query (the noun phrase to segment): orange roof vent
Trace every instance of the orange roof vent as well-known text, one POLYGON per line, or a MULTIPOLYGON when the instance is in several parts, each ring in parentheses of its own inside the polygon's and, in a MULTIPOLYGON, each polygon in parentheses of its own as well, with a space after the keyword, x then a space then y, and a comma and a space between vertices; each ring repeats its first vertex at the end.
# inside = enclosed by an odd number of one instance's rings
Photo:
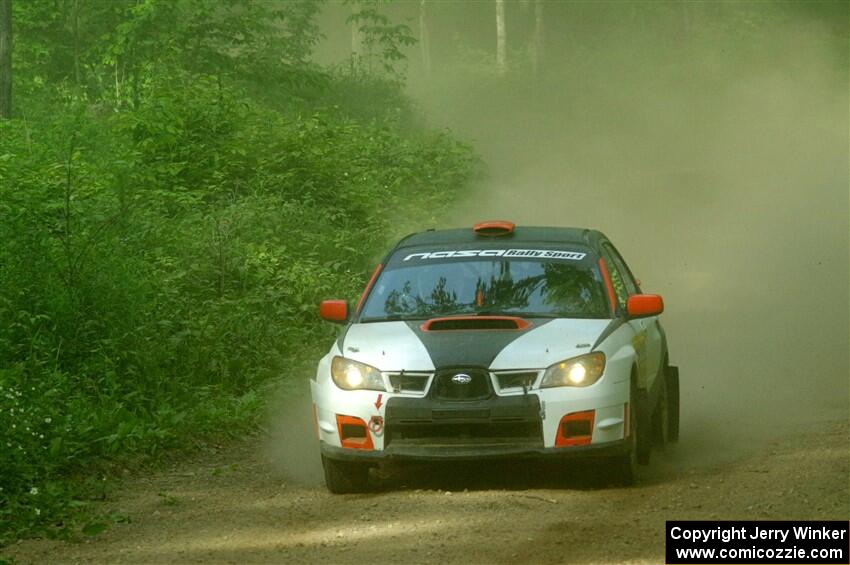
POLYGON ((477 223, 473 227, 473 232, 478 235, 485 236, 501 236, 511 234, 515 228, 515 223, 508 221, 494 220, 477 223))

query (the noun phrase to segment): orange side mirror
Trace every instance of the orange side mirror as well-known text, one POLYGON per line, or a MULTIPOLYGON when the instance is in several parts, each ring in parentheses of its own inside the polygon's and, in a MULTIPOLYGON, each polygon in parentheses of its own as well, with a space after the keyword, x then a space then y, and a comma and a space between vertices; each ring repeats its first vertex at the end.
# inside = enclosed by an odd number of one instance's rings
POLYGON ((320 307, 320 316, 325 320, 336 323, 345 323, 348 319, 348 305, 346 300, 326 300, 321 302, 320 307))
POLYGON ((644 317, 657 315, 662 313, 664 309, 663 299, 660 295, 652 294, 637 294, 629 297, 627 304, 627 312, 630 317, 644 317))

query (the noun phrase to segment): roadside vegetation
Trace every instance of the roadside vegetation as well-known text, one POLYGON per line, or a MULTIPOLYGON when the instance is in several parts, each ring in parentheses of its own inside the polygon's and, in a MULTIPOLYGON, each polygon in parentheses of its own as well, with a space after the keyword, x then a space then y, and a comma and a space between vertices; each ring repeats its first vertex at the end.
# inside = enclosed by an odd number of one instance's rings
POLYGON ((0 503, 0 546, 20 536, 94 534, 122 516, 96 517, 86 508, 102 493, 116 464, 153 462, 163 455, 257 429, 268 387, 288 377, 317 343, 325 343, 335 330, 317 320, 316 306, 323 297, 356 298, 386 239, 433 222, 476 171, 476 161, 470 150, 446 133, 423 130, 402 90, 400 46, 411 40, 404 26, 393 25, 369 4, 359 4, 361 33, 381 48, 340 68, 325 68, 311 62, 311 50, 320 37, 317 2, 111 0, 107 2, 84 2, 12 1, 14 102, 11 119, 0 119, 0 503))

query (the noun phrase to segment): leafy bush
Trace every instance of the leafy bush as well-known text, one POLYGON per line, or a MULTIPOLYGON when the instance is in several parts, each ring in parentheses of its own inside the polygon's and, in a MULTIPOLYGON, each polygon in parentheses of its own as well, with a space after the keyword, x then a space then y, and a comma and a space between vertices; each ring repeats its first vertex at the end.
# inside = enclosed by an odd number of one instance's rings
POLYGON ((128 457, 156 457, 165 450, 189 447, 210 438, 252 429, 259 421, 266 383, 292 375, 292 367, 331 337, 333 329, 317 320, 316 304, 325 297, 356 297, 386 240, 434 221, 476 168, 471 151, 445 134, 405 128, 394 118, 353 116, 343 107, 283 112, 254 101, 244 91, 207 76, 169 69, 160 76, 149 76, 145 100, 134 111, 104 112, 98 104, 76 97, 63 98, 60 119, 44 119, 46 108, 30 108, 31 119, 0 122, 0 316, 0 524, 0 542, 32 532, 68 533, 68 516, 82 512, 105 464, 128 457))

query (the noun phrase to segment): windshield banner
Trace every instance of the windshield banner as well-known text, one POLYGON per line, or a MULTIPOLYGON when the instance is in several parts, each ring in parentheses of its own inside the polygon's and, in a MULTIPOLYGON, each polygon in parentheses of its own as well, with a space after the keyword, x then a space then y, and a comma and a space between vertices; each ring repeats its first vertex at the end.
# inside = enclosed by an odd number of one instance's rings
POLYGON ((406 256, 402 261, 463 258, 478 257, 532 258, 580 261, 588 254, 583 252, 535 249, 486 249, 484 250, 451 250, 415 253, 406 256))

